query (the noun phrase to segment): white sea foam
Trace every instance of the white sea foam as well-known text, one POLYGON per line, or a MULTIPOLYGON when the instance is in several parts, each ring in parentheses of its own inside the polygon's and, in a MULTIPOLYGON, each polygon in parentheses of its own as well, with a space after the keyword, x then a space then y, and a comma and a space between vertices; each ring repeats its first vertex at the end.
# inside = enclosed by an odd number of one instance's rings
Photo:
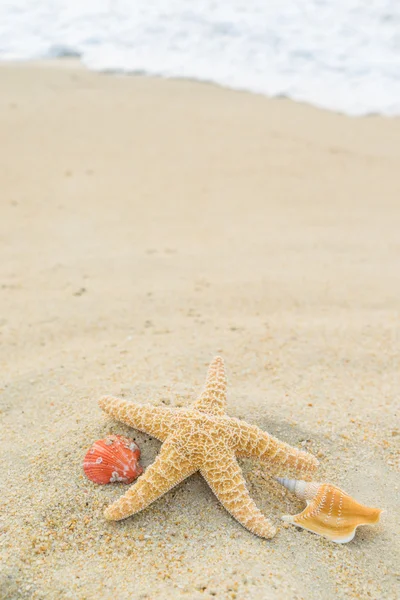
POLYGON ((400 0, 0 0, 0 60, 36 59, 66 55, 80 56, 84 64, 91 69, 151 74, 172 77, 185 77, 214 82, 228 87, 247 90, 272 96, 281 95, 352 115, 375 114, 400 115, 400 0))

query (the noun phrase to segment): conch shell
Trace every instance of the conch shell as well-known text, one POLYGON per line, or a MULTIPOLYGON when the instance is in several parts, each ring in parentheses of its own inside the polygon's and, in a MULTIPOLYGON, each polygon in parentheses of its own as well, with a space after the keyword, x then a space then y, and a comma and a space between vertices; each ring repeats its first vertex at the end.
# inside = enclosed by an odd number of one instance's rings
POLYGON ((284 515, 282 519, 297 526, 322 536, 336 543, 348 543, 354 538, 356 528, 361 525, 378 523, 382 510, 376 508, 368 507, 359 503, 341 489, 331 484, 326 483, 308 482, 298 480, 282 478, 276 478, 276 480, 299 498, 307 502, 307 507, 300 513, 296 515, 284 515))

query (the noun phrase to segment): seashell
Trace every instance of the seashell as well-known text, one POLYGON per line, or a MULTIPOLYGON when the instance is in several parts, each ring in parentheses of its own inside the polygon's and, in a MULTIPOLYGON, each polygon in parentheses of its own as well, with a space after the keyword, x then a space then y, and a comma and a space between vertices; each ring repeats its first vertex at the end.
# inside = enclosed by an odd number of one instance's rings
POLYGON ((307 507, 300 513, 296 515, 284 515, 282 519, 297 526, 317 534, 337 543, 346 543, 351 541, 355 535, 356 528, 361 525, 377 523, 380 519, 381 509, 366 506, 359 503, 349 495, 339 488, 331 484, 312 482, 282 478, 276 478, 276 480, 299 498, 306 501, 307 507))
POLYGON ((83 468, 86 475, 91 481, 100 484, 104 484, 118 482, 131 483, 143 472, 143 468, 139 465, 140 454, 140 450, 137 444, 133 440, 123 436, 117 435, 109 435, 105 439, 97 440, 86 453, 83 464, 83 468))

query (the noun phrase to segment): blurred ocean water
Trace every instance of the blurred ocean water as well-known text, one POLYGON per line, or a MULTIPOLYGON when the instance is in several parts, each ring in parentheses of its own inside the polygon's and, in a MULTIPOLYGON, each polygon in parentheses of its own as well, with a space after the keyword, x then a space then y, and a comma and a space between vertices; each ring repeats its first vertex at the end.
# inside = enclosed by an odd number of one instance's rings
POLYGON ((75 0, 0 0, 0 60, 17 60, 51 58, 63 56, 78 56, 89 69, 197 79, 272 96, 281 95, 351 115, 375 114, 400 115, 400 0, 75 0))

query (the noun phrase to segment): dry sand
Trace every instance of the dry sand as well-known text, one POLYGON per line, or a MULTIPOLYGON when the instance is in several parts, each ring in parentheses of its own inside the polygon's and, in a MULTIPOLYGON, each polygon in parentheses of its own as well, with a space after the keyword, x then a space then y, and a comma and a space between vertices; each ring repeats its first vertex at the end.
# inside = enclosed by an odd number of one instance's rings
MULTIPOLYGON (((0 599, 241 599, 246 600, 396 598, 399 592, 399 482, 400 120, 374 117, 355 120, 282 100, 274 100, 190 82, 97 75, 70 64, 68 70, 59 64, 0 67, 0 304, 1 384, 0 388, 2 477, 0 599), (156 404, 184 405, 200 391, 208 362, 218 352, 225 358, 229 380, 229 412, 319 455, 322 465, 316 478, 337 483, 364 503, 387 509, 381 526, 360 528, 353 542, 342 547, 294 527, 280 528, 273 541, 260 540, 246 531, 220 506, 200 476, 193 476, 144 512, 120 523, 104 522, 102 509, 125 490, 124 485, 96 486, 85 479, 80 465, 87 446, 108 432, 132 434, 141 446, 145 467, 155 459, 159 443, 101 415, 96 399, 106 392, 156 404)), ((258 463, 243 463, 252 497, 277 525, 282 514, 295 512, 302 505, 271 480, 261 477, 258 463)))

